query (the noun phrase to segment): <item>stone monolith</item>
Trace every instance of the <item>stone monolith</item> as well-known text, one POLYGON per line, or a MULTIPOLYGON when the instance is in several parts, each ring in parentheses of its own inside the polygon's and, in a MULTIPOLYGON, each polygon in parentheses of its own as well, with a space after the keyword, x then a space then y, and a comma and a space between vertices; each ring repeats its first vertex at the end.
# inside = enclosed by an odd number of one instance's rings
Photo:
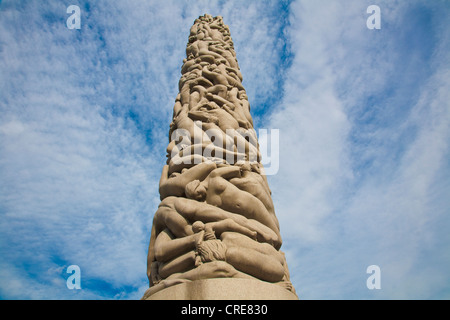
POLYGON ((291 282, 284 253, 280 249, 282 243, 279 225, 261 159, 257 136, 254 129, 247 95, 242 83, 242 79, 228 25, 223 24, 222 16, 214 17, 206 14, 196 19, 191 29, 179 81, 179 93, 175 100, 167 150, 167 162, 163 169, 159 184, 159 190, 161 202, 154 216, 148 253, 147 270, 150 286, 141 299, 298 299, 291 282))

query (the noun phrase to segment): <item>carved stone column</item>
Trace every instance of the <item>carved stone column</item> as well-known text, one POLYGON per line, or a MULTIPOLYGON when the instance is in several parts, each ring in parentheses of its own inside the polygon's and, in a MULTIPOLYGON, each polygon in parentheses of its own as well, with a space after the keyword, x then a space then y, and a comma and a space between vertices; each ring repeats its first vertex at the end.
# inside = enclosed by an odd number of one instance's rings
POLYGON ((260 160, 259 146, 250 113, 250 109, 228 26, 223 23, 222 17, 213 17, 206 14, 196 19, 191 29, 179 83, 179 93, 175 101, 167 151, 167 163, 163 168, 159 188, 161 202, 154 216, 148 255, 148 267, 147 272, 150 284, 142 299, 297 299, 289 274, 284 254, 280 249, 282 242, 269 187, 260 160))

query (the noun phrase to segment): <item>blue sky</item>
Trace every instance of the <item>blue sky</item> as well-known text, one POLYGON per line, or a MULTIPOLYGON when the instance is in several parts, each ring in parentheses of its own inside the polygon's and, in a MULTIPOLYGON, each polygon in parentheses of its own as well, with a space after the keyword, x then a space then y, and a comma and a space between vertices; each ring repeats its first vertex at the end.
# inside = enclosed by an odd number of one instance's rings
POLYGON ((256 129, 279 129, 279 172, 268 177, 293 283, 301 299, 450 299, 450 183, 450 1, 439 0, 251 1, 165 1, 1 1, 0 6, 0 293, 1 299, 139 299, 147 287, 146 258, 152 218, 159 202, 158 181, 164 161, 170 121, 190 27, 199 14, 222 15, 231 32, 249 100, 256 129), (381 8, 381 30, 370 30, 366 27, 367 7, 374 4, 381 8), (80 266, 82 290, 69 290, 66 285, 68 265, 80 266), (78 5, 81 10, 81 30, 69 30, 66 25, 68 5, 78 5), (377 264, 381 271, 381 290, 368 290, 366 268, 377 264))

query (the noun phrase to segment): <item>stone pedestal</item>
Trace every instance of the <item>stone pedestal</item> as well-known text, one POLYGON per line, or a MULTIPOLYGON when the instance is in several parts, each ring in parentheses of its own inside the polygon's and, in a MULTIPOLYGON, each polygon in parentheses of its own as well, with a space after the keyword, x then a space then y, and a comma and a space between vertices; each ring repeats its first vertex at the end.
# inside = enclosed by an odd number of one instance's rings
POLYGON ((147 300, 236 300, 299 300, 295 294, 279 285, 257 280, 221 278, 215 279, 198 280, 172 286, 162 290, 148 297, 147 300))

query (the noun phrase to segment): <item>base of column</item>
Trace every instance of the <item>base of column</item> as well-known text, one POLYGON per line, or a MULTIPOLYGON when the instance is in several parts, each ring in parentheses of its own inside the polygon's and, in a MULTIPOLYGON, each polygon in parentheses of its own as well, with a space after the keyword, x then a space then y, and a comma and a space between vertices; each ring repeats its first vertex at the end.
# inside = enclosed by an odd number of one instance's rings
POLYGON ((161 290, 146 298, 146 300, 298 300, 298 297, 292 292, 279 285, 257 280, 229 278, 216 278, 212 279, 199 280, 178 284, 161 290))

